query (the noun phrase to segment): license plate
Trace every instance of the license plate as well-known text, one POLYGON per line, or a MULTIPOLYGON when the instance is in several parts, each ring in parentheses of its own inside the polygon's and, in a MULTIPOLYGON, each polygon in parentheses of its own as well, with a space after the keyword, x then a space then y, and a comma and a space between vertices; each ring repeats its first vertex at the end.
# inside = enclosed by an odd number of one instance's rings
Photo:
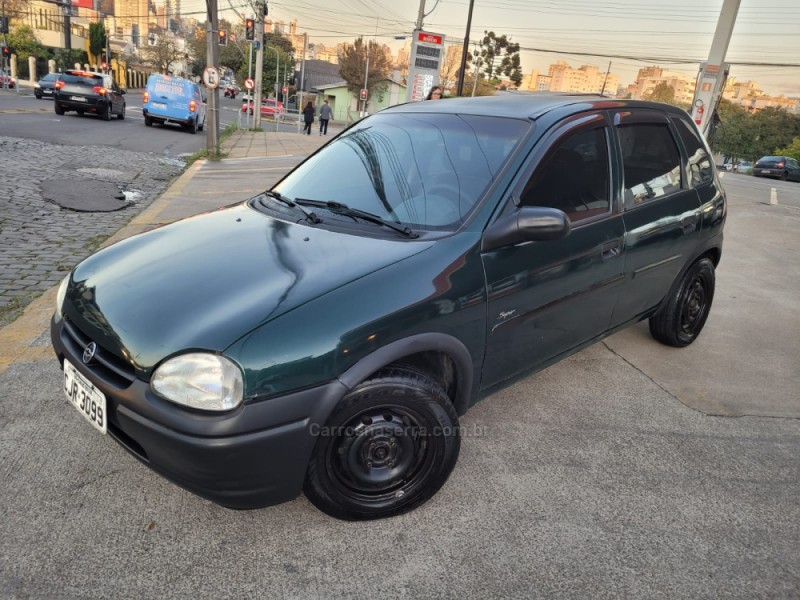
POLYGON ((87 100, 85 97, 77 96, 72 96, 71 99, 73 101, 83 102, 87 102, 87 100))
POLYGON ((43 94, 52 94, 53 92, 52 90, 46 89, 47 90, 43 90, 43 94))
POLYGON ((106 409, 106 399, 103 393, 96 389, 94 385, 83 376, 77 370, 69 361, 64 359, 64 373, 65 379, 64 390, 68 399, 83 416, 97 429, 103 434, 107 434, 106 409))
POLYGON ((153 102, 153 107, 159 109, 165 109, 166 107, 167 106, 163 103, 153 102))

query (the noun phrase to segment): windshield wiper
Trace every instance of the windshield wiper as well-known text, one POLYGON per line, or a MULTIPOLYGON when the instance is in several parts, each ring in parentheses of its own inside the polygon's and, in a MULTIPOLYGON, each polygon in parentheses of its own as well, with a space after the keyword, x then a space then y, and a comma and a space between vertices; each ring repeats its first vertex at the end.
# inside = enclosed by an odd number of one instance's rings
POLYGON ((410 238, 417 238, 418 234, 409 227, 384 219, 377 215, 358 209, 352 208, 342 203, 334 201, 325 201, 297 198, 294 203, 301 205, 325 208, 335 213, 356 218, 360 218, 366 221, 387 227, 404 235, 410 238))
POLYGON ((266 190, 264 194, 281 202, 292 208, 296 208, 304 214, 308 220, 315 224, 321 223, 322 221, 313 211, 309 211, 298 205, 298 203, 293 201, 279 193, 271 190, 266 190))

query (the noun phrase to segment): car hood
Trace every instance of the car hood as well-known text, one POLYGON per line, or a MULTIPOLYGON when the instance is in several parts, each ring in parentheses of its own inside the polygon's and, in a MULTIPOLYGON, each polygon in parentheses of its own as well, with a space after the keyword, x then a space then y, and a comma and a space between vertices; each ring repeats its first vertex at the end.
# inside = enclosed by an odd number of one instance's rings
POLYGON ((147 373, 164 358, 189 348, 221 351, 256 327, 334 289, 427 249, 432 242, 376 239, 330 231, 273 219, 243 204, 194 217, 129 238, 111 246, 86 259, 74 270, 64 309, 65 315, 93 340, 132 363, 139 372, 147 373))

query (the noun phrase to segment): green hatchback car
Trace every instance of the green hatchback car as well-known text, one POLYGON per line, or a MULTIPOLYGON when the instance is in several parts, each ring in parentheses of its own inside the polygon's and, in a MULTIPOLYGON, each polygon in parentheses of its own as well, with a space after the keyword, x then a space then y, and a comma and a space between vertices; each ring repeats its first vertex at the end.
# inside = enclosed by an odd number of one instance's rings
POLYGON ((51 329, 52 344, 63 365, 66 397, 100 433, 108 434, 148 466, 187 489, 230 508, 256 508, 288 500, 303 492, 320 510, 342 519, 373 519, 400 514, 424 503, 444 484, 456 464, 460 446, 459 416, 479 399, 522 376, 541 369, 633 323, 648 319, 654 339, 672 346, 687 346, 699 336, 711 309, 727 204, 706 143, 685 111, 661 104, 578 95, 508 95, 405 104, 388 109, 355 123, 297 167, 270 190, 243 203, 173 223, 114 244, 81 262, 61 283, 51 329))

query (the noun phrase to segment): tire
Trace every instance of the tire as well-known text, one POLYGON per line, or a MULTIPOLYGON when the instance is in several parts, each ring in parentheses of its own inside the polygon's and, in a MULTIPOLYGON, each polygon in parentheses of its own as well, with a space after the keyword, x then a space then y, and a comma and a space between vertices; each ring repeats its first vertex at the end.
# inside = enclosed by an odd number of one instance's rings
POLYGON ((461 442, 457 414, 442 386, 417 371, 391 366, 364 382, 343 398, 319 434, 307 471, 304 487, 305 495, 317 508, 334 517, 345 520, 366 520, 390 517, 412 510, 432 497, 445 482, 456 464, 461 442))
POLYGON ((204 119, 200 124, 198 130, 202 132, 204 130, 205 122, 205 117, 204 119))
POLYGON ((188 127, 190 133, 195 134, 198 132, 198 127, 199 127, 197 118, 196 117, 188 127))
POLYGON ((787 181, 788 179, 788 172, 783 172, 781 175, 780 179, 783 181, 787 181))
POLYGON ((146 116, 144 118, 144 122, 145 126, 150 127, 152 127, 153 123, 152 119, 150 117, 146 116))
POLYGON ((60 115, 64 115, 65 112, 63 108, 57 103, 55 103, 54 106, 55 114, 60 115))
POLYGON ((83 116, 84 115, 84 111, 82 110, 76 110, 76 112, 79 116, 83 116))
POLYGON ((35 98, 38 100, 40 100, 44 97, 42 96, 44 95, 35 93, 35 98))
POLYGON ((677 347, 685 347, 692 343, 701 332, 708 317, 713 299, 715 287, 715 269, 711 260, 704 258, 697 261, 688 269, 677 288, 670 292, 671 296, 657 314, 649 320, 650 334, 658 341, 666 345, 677 347))
POLYGON ((121 112, 117 115, 119 120, 124 120, 125 118, 125 112, 126 108, 125 103, 123 103, 121 112))
POLYGON ((109 121, 111 120, 112 112, 112 108, 110 104, 109 104, 103 112, 102 111, 101 118, 105 121, 109 121))

